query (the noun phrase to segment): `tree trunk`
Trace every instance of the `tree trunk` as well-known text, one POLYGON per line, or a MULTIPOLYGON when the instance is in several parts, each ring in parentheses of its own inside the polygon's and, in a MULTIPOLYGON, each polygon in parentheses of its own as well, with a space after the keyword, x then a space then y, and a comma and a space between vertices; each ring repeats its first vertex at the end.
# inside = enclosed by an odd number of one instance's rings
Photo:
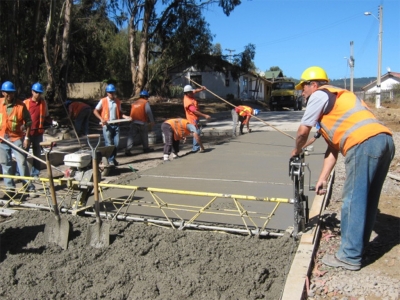
POLYGON ((158 0, 146 0, 145 3, 144 13, 143 24, 141 35, 141 40, 139 56, 139 62, 137 78, 137 84, 135 87, 135 95, 139 94, 145 84, 145 71, 147 67, 147 62, 148 40, 148 35, 150 19, 154 9, 155 4, 158 0))
POLYGON ((55 1, 50 1, 50 8, 49 15, 43 40, 44 56, 46 65, 47 77, 48 82, 46 89, 46 99, 50 102, 54 101, 55 89, 55 83, 53 69, 53 61, 51 57, 50 58, 51 53, 50 48, 50 42, 51 30, 53 26, 54 19, 55 5, 55 1))
POLYGON ((136 28, 134 20, 135 16, 132 12, 132 14, 129 21, 129 34, 130 62, 130 66, 132 77, 131 77, 133 88, 131 97, 134 96, 137 77, 137 66, 135 54, 136 50, 136 28))
POLYGON ((61 67, 59 76, 60 82, 59 87, 59 91, 62 103, 67 100, 67 93, 68 71, 68 58, 70 43, 69 44, 70 36, 70 26, 71 18, 72 0, 66 0, 66 4, 64 16, 64 29, 63 33, 62 44, 61 67))

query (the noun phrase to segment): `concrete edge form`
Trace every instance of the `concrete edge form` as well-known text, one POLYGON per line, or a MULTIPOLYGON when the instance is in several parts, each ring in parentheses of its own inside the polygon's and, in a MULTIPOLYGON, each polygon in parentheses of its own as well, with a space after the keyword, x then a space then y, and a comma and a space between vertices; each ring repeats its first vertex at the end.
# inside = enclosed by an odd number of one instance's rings
POLYGON ((309 220, 308 229, 302 236, 286 280, 281 299, 284 300, 297 300, 307 299, 307 283, 313 267, 314 259, 319 243, 321 234, 320 227, 321 213, 325 208, 329 202, 329 200, 333 183, 334 171, 331 172, 327 188, 327 193, 323 196, 316 195, 309 213, 309 220))

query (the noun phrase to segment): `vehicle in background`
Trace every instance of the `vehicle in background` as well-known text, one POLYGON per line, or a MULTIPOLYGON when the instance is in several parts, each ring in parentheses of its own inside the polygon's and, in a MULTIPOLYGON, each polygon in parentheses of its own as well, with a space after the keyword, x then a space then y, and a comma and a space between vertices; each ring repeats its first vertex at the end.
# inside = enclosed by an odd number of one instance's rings
POLYGON ((271 94, 269 102, 269 106, 271 111, 281 110, 285 107, 291 109, 292 107, 295 111, 302 110, 303 104, 302 96, 295 90, 295 82, 289 79, 285 78, 276 78, 274 82, 272 83, 271 94))

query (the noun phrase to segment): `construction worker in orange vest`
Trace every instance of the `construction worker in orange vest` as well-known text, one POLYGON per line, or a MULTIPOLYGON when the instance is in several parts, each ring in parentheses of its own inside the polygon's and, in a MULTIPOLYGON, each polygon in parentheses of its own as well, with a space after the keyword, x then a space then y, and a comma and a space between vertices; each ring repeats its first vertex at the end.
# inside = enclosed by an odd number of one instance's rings
POLYGON ((92 112, 92 108, 87 104, 79 101, 75 101, 67 100, 65 103, 65 105, 68 110, 71 119, 74 123, 74 127, 76 132, 79 136, 84 135, 88 135, 89 133, 89 123, 92 112))
MULTIPOLYGON (((32 122, 31 117, 24 103, 20 100, 16 99, 15 94, 16 91, 13 82, 7 81, 1 85, 1 90, 3 98, 0 98, 0 118, 1 122, 0 135, 1 139, 0 146, 0 162, 3 174, 10 175, 15 175, 14 169, 12 166, 12 156, 14 156, 16 160, 18 170, 22 176, 29 176, 29 171, 25 154, 17 150, 19 148, 28 149, 29 147, 30 131, 32 122), (11 146, 3 140, 5 140, 14 145, 15 146, 11 146), (21 129, 26 128, 26 133, 21 129)), ((15 183, 13 179, 8 178, 4 178, 4 182, 7 192, 4 196, 5 199, 9 199, 15 195, 15 183)), ((27 188, 28 192, 32 192, 32 196, 36 196, 35 191, 35 187, 30 181, 27 188)), ((25 179, 22 183, 26 184, 25 179)))
MULTIPOLYGON (((183 98, 185 112, 186 114, 186 119, 197 128, 197 135, 201 135, 201 128, 199 122, 199 118, 202 117, 206 118, 208 120, 212 117, 199 111, 198 103, 194 96, 197 93, 202 91, 206 89, 204 86, 199 89, 195 89, 190 85, 186 85, 184 88, 184 100, 183 98)), ((192 152, 196 152, 200 150, 200 146, 194 138, 193 141, 193 145, 192 152)))
MULTIPOLYGON (((32 151, 34 156, 40 158, 41 154, 41 148, 40 143, 43 142, 43 136, 45 129, 45 127, 50 125, 57 127, 58 123, 50 118, 49 115, 47 102, 41 97, 44 91, 42 84, 38 82, 33 84, 31 89, 32 97, 24 100, 24 103, 28 110, 31 116, 32 124, 29 136, 30 136, 29 140, 32 151)), ((37 160, 33 159, 31 171, 31 177, 39 177, 41 162, 37 160)))
POLYGON ((116 159, 117 152, 119 144, 120 134, 120 130, 119 123, 113 123, 109 124, 108 121, 120 120, 121 118, 126 119, 130 119, 130 117, 123 114, 121 110, 121 101, 117 98, 116 93, 116 87, 112 84, 107 84, 106 91, 107 97, 102 98, 99 102, 95 108, 93 112, 96 117, 100 120, 103 130, 103 134, 106 146, 113 146, 115 147, 112 153, 108 158, 108 164, 111 166, 116 166, 119 164, 116 159))
POLYGON ((140 98, 132 103, 130 115, 132 122, 130 125, 130 130, 128 136, 127 142, 127 146, 125 151, 125 155, 130 156, 134 155, 130 151, 132 148, 135 140, 138 135, 140 136, 143 148, 143 152, 146 153, 154 151, 154 148, 149 148, 148 143, 148 122, 149 120, 151 129, 155 124, 154 119, 150 105, 149 101, 148 103, 149 94, 146 90, 140 91, 140 98))
POLYGON ((329 85, 329 80, 325 70, 316 65, 305 70, 301 76, 300 83, 296 86, 296 90, 302 90, 303 97, 308 100, 307 107, 297 132, 295 147, 292 151, 291 156, 298 156, 306 144, 311 128, 319 122, 321 134, 328 144, 321 173, 316 185, 316 191, 318 195, 325 194, 327 182, 340 153, 345 157, 346 181, 343 190, 341 217, 341 245, 335 254, 326 253, 322 260, 325 265, 355 271, 361 268, 364 250, 370 238, 378 210, 378 206, 381 190, 395 152, 395 148, 390 130, 379 122, 364 102, 353 93, 344 89, 329 85))
POLYGON ((166 120, 161 126, 161 129, 164 136, 165 141, 163 158, 164 162, 168 162, 171 152, 174 159, 178 157, 180 141, 181 140, 192 134, 194 139, 196 140, 200 148, 200 153, 206 152, 200 138, 200 137, 195 126, 186 119, 180 118, 166 120))
POLYGON ((247 128, 247 130, 250 134, 251 130, 249 127, 250 122, 249 122, 252 115, 256 116, 256 115, 260 114, 258 109, 254 109, 248 106, 241 105, 236 107, 231 111, 233 122, 233 136, 237 136, 236 131, 238 121, 240 121, 240 134, 244 134, 243 130, 245 124, 247 128))

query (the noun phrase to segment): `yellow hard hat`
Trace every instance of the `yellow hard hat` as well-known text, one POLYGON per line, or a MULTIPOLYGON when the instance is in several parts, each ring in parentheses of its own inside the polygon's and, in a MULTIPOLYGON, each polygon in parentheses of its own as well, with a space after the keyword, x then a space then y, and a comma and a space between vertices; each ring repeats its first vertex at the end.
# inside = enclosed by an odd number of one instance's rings
POLYGON ((330 82, 329 81, 327 74, 323 68, 317 66, 313 66, 308 68, 302 73, 300 80, 300 83, 296 85, 296 90, 302 90, 302 85, 304 82, 318 80, 330 82))

